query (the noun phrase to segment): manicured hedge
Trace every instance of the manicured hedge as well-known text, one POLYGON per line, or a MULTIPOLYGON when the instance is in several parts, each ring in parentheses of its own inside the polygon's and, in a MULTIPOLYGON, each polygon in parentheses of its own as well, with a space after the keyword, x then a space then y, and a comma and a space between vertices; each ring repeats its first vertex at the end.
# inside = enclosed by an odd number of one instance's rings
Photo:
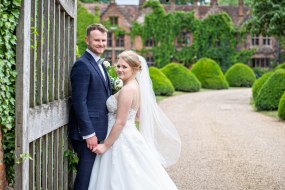
POLYGON ((255 74, 251 68, 249 66, 242 63, 236 63, 228 69, 225 75, 226 78, 229 84, 229 86, 234 87, 251 87, 255 80, 256 79, 255 74))
POLYGON ((175 89, 175 90, 179 91, 194 92, 199 91, 201 87, 201 85, 199 81, 196 77, 192 72, 182 65, 175 63, 170 63, 162 68, 161 70, 169 79, 172 83, 175 89))
POLYGON ((170 80, 164 75, 162 71, 161 72, 158 68, 152 67, 150 68, 149 69, 150 75, 152 82, 153 87, 155 94, 156 95, 160 95, 171 96, 173 94, 174 90, 174 88, 170 80))
POLYGON ((269 72, 267 73, 266 73, 261 77, 255 81, 252 87, 252 96, 254 100, 255 101, 258 94, 260 90, 263 85, 267 80, 267 79, 273 75, 273 72, 269 72))
POLYGON ((278 115, 281 119, 285 120, 285 92, 284 92, 280 100, 278 107, 278 115))
POLYGON ((221 70, 220 66, 213 60, 208 58, 201 58, 198 62, 194 64, 192 68, 192 72, 194 73, 201 83, 203 88, 210 89, 226 89, 229 87, 227 82, 222 71, 221 70))
POLYGON ((279 64, 275 69, 275 70, 278 69, 285 69, 285 63, 281 63, 283 64, 279 64))
POLYGON ((264 84, 261 88, 259 93, 256 98, 255 105, 258 111, 259 110, 277 110, 280 99, 283 94, 285 90, 285 69, 277 69, 273 74, 264 84))

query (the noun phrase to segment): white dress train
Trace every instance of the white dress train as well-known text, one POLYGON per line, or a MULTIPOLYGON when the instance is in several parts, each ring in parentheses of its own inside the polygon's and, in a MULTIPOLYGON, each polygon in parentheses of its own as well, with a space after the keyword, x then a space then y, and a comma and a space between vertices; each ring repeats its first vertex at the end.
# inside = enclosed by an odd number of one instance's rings
MULTIPOLYGON (((118 138, 110 149, 102 155, 97 156, 93 167, 88 190, 176 190, 177 188, 160 163, 152 153, 142 136, 135 126, 135 122, 136 110, 130 108, 127 122, 118 138)), ((115 122, 117 109, 117 99, 111 95, 107 101, 107 107, 109 111, 108 120, 108 135, 110 132, 112 127, 115 122)))

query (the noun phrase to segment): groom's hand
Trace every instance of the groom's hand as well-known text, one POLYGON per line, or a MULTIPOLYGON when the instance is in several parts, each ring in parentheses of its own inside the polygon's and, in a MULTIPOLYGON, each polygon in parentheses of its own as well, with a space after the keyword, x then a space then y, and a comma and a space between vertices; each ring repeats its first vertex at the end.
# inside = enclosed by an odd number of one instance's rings
POLYGON ((87 139, 86 140, 87 146, 92 152, 93 148, 95 148, 98 144, 98 140, 96 136, 93 136, 91 137, 87 139))

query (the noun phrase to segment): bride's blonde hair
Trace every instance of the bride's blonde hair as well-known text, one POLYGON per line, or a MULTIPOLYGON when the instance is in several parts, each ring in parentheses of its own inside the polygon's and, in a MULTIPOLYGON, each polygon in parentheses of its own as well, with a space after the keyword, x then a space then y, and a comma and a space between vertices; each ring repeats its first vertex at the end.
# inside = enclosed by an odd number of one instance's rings
POLYGON ((119 54, 118 58, 120 58, 127 62, 134 71, 140 71, 141 69, 141 63, 139 59, 139 55, 133 51, 131 50, 127 50, 125 51, 124 51, 120 54, 119 54))

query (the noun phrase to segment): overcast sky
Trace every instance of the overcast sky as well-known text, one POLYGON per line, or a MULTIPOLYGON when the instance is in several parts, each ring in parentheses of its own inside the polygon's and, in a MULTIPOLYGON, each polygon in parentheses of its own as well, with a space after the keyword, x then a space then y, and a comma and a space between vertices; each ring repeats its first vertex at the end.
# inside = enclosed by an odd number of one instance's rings
POLYGON ((139 0, 115 0, 117 4, 133 5, 138 5, 139 4, 139 0))

